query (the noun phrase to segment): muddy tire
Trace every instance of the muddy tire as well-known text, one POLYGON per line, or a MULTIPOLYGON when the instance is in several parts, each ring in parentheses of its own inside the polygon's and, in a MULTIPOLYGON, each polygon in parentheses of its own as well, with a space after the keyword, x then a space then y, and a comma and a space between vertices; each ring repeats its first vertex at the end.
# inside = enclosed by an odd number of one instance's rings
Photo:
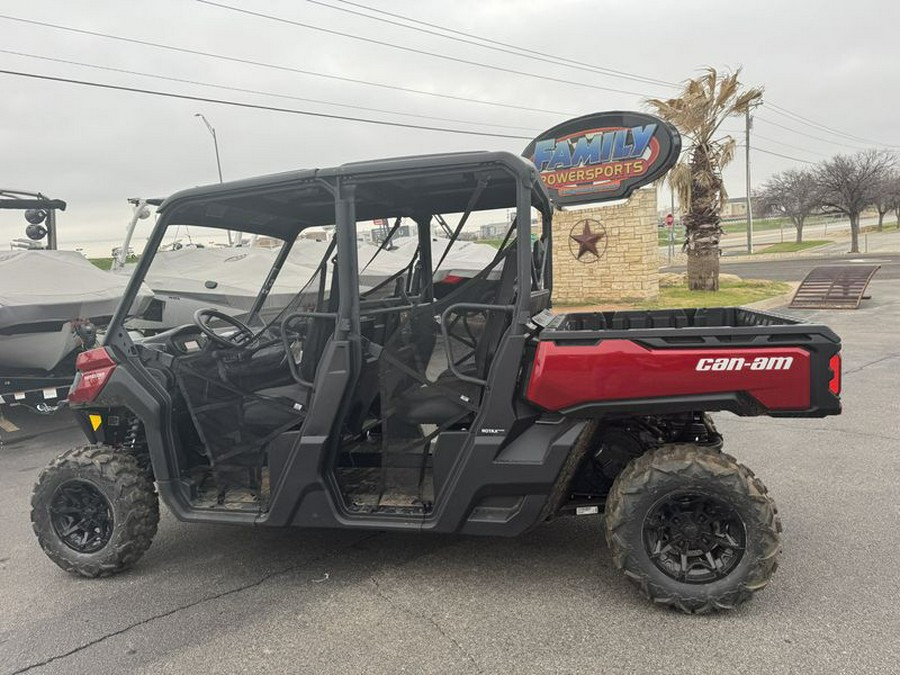
POLYGON ((62 454, 42 471, 33 491, 31 516, 33 528, 43 550, 52 561, 68 572, 88 577, 106 576, 129 568, 147 551, 156 532, 159 519, 158 497, 149 475, 132 456, 105 446, 88 446, 70 450, 62 454))
POLYGON ((776 569, 781 546, 780 538, 781 526, 775 506, 762 482, 748 469, 728 455, 691 444, 663 445, 633 460, 617 478, 608 497, 606 509, 606 537, 614 564, 633 580, 651 601, 689 613, 700 613, 734 608, 766 586, 776 569))

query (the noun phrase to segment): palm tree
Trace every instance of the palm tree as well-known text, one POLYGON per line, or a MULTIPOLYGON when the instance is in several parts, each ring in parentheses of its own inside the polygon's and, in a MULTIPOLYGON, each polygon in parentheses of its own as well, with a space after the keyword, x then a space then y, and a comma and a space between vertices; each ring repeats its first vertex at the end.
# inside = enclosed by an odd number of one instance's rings
POLYGON ((683 221, 686 231, 685 249, 687 253, 688 285, 691 290, 719 290, 719 242, 722 232, 720 224, 720 210, 727 197, 721 171, 733 160, 736 144, 730 135, 718 136, 720 126, 729 117, 746 115, 753 105, 761 101, 762 88, 743 89, 739 80, 740 70, 720 76, 715 68, 707 67, 701 77, 688 80, 679 96, 667 100, 650 99, 646 102, 663 119, 673 124, 688 142, 679 162, 670 170, 667 178, 686 211, 683 221))

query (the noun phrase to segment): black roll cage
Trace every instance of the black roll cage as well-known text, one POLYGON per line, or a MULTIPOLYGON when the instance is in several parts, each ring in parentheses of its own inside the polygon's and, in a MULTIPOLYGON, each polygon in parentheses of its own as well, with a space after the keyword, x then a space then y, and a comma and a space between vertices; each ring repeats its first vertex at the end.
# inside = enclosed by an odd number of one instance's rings
MULTIPOLYGON (((334 223, 340 284, 335 339, 359 333, 360 296, 355 274, 359 271, 356 223, 359 210, 362 220, 396 214, 398 209, 416 222, 420 242, 428 239, 430 217, 441 213, 509 207, 508 196, 487 195, 484 176, 499 171, 515 182, 517 279, 522 280, 542 279, 542 288, 552 288, 550 225, 552 205, 534 166, 517 156, 504 152, 475 152, 423 156, 354 163, 330 169, 299 171, 192 189, 174 194, 161 204, 156 224, 120 304, 110 323, 107 344, 127 351, 133 342, 122 327, 129 309, 170 225, 184 224, 236 230, 278 238, 285 242, 252 308, 251 317, 260 310, 299 233, 309 227, 334 223), (301 192, 319 189, 317 207, 304 213, 302 199, 298 206, 301 213, 292 217, 286 209, 249 221, 240 219, 253 212, 238 200, 248 201, 251 208, 271 196, 281 197, 293 188, 301 192), (533 205, 542 214, 542 240, 546 251, 541 271, 533 267, 530 209, 533 205), (374 184, 394 186, 394 194, 378 200, 360 201, 358 191, 374 184), (437 184, 449 176, 457 179, 449 188, 442 184, 442 193, 428 194, 427 179, 437 184), (330 197, 332 218, 326 213, 324 195, 330 197), (473 205, 473 195, 482 195, 482 202, 473 205), (415 188, 415 183, 426 183, 425 190, 415 188), (186 214, 193 222, 179 222, 186 214), (240 202, 236 207, 226 206, 227 202, 240 202)), ((518 293, 512 312, 513 324, 520 332, 531 317, 530 293, 518 293)), ((428 251, 420 250, 420 258, 431 267, 430 246, 428 251)))
MULTIPOLYGON (((519 373, 531 331, 529 323, 535 311, 549 306, 552 268, 550 260, 552 205, 534 166, 514 154, 502 152, 478 152, 403 158, 351 164, 327 170, 302 171, 192 189, 171 196, 160 206, 160 216, 109 329, 106 344, 120 363, 100 397, 109 405, 126 405, 143 421, 160 494, 179 519, 198 522, 244 522, 275 526, 294 525, 335 526, 352 522, 360 527, 516 534, 536 522, 572 443, 585 426, 580 420, 551 420, 546 424, 533 422, 540 413, 518 400, 519 373), (324 349, 301 429, 283 432, 268 445, 267 460, 272 479, 268 507, 264 512, 195 509, 179 474, 180 440, 173 425, 172 395, 143 363, 145 351, 132 340, 122 324, 169 225, 212 226, 294 241, 304 228, 334 224, 338 287, 334 334, 324 349), (440 491, 430 513, 416 516, 351 512, 343 501, 334 468, 340 448, 338 426, 344 420, 369 347, 361 332, 356 222, 401 215, 416 222, 422 263, 431 269, 430 222, 435 214, 464 212, 477 186, 481 189, 476 210, 508 209, 514 203, 516 216, 505 251, 505 265, 518 281, 497 304, 509 318, 490 359, 481 399, 466 430, 441 432, 453 462, 439 469, 440 491), (521 501, 507 507, 509 522, 471 511, 484 495, 495 489, 521 495, 521 501), (531 241, 531 207, 541 213, 543 264, 537 267, 531 241)), ((455 301, 452 293, 430 305, 440 313, 455 301)), ((434 301, 429 273, 423 276, 422 296, 434 301)))

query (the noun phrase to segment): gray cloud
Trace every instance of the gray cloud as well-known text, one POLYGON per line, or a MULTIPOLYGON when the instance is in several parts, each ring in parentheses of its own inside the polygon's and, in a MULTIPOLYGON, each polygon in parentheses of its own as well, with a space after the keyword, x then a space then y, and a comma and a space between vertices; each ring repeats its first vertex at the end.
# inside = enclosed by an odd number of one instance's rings
MULTIPOLYGON (((843 131, 887 143, 900 143, 895 124, 898 46, 887 30, 900 19, 895 3, 780 2, 728 3, 705 1, 623 3, 593 0, 418 2, 405 0, 378 5, 399 13, 541 51, 669 81, 682 81, 703 65, 743 66, 745 83, 766 86, 766 100, 843 131)), ((526 141, 450 135, 232 108, 0 76, 0 186, 41 191, 71 203, 61 220, 60 242, 70 246, 87 242, 92 253, 104 253, 118 237, 129 215, 125 198, 137 195, 163 195, 180 188, 217 180, 211 138, 193 114, 202 111, 218 129, 225 179, 381 156, 487 148, 521 151, 526 141)), ((642 98, 491 71, 244 16, 187 0, 64 3, 7 0, 1 13, 342 76, 467 97, 582 113, 605 109, 640 109, 642 98)), ((540 131, 562 120, 561 116, 451 101, 169 52, 0 20, 1 48, 283 94, 540 131)), ((389 26, 303 2, 267 0, 241 6, 408 46, 561 78, 664 97, 673 90, 535 62, 389 26)), ((408 118, 162 81, 0 54, 2 68, 317 111, 416 122, 408 118)), ((763 106, 756 125, 761 148, 809 161, 851 148, 797 136, 774 125, 802 126, 763 106)), ((754 182, 799 162, 762 154, 753 155, 754 182)), ((725 174, 732 195, 744 194, 741 156, 725 174)), ((19 235, 20 215, 0 214, 0 241, 19 235)), ((476 128, 472 125, 420 120, 424 124, 476 128)), ((867 144, 836 137, 837 142, 862 147, 867 144)), ((809 133, 828 139, 828 131, 810 128, 809 133)), ((742 130, 742 120, 734 120, 727 128, 742 130)), ((482 127, 511 133, 530 132, 482 127)))

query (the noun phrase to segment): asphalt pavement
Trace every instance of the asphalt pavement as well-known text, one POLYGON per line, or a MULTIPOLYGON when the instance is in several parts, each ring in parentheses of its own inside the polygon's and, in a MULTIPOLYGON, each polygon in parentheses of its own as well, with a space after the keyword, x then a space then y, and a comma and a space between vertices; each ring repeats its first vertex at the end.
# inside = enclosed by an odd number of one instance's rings
POLYGON ((780 673, 896 673, 900 630, 900 579, 897 556, 900 545, 900 431, 897 424, 900 294, 895 282, 877 276, 860 311, 807 311, 795 313, 830 325, 844 338, 844 415, 815 421, 716 416, 730 452, 757 472, 777 502, 785 525, 783 559, 772 584, 740 610, 695 618, 652 606, 612 567, 597 516, 561 519, 513 540, 186 525, 165 512, 152 548, 132 571, 104 580, 79 579, 60 571, 40 551, 29 524, 29 496, 40 468, 60 451, 82 440, 69 426, 0 449, 0 673, 394 673, 609 673, 613 674, 780 673))

